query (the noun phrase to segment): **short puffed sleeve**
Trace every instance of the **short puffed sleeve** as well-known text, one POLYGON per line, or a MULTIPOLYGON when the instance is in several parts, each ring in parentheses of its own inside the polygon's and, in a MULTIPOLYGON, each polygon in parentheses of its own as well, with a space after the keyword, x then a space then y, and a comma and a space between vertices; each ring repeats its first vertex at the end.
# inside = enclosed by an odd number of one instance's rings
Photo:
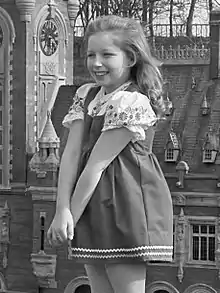
POLYGON ((116 128, 125 127, 129 129, 134 135, 132 141, 143 140, 145 139, 145 130, 150 127, 155 125, 158 119, 153 109, 152 108, 148 97, 140 93, 136 92, 119 91, 109 100, 106 109, 104 124, 102 131, 116 128))
POLYGON ((62 124, 63 126, 68 128, 72 125, 73 121, 78 120, 83 120, 84 118, 84 102, 89 90, 95 85, 90 83, 91 84, 86 84, 77 89, 77 90, 73 98, 73 102, 69 109, 68 113, 67 114, 64 118, 62 122, 62 124))

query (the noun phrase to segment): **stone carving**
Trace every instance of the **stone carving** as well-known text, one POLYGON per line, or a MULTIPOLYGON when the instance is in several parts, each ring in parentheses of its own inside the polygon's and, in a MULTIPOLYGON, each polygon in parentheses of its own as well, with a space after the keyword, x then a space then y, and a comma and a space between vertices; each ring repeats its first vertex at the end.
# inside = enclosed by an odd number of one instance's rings
POLYGON ((53 62, 46 62, 43 64, 44 70, 44 72, 49 75, 55 75, 56 71, 56 64, 53 62))
POLYGON ((186 198, 183 194, 179 193, 172 193, 173 197, 173 205, 181 206, 185 206, 186 204, 186 198))
POLYGON ((181 208, 180 214, 178 217, 177 225, 176 230, 176 259, 178 266, 177 278, 181 284, 184 276, 184 271, 183 267, 185 262, 185 235, 186 221, 184 213, 183 208, 181 208))
POLYGON ((184 188, 184 183, 185 175, 188 174, 189 168, 188 164, 184 161, 181 161, 177 164, 176 169, 176 170, 178 174, 179 179, 176 184, 176 186, 180 188, 184 188))
POLYGON ((35 6, 35 0, 16 0, 16 5, 20 12, 20 20, 24 22, 30 22, 31 20, 31 16, 34 10, 35 6))
POLYGON ((67 7, 68 15, 71 27, 74 28, 75 24, 75 20, 79 9, 79 4, 78 0, 68 0, 67 7))
POLYGON ((42 52, 47 56, 50 56, 54 54, 57 50, 59 41, 58 40, 59 36, 58 31, 58 29, 55 22, 51 19, 47 19, 43 25, 40 32, 39 40, 42 52))
POLYGON ((57 288, 57 283, 55 280, 56 264, 56 260, 57 256, 55 255, 49 255, 44 252, 45 251, 40 251, 39 253, 31 254, 31 261, 34 275, 35 275, 38 281, 40 287, 47 288, 57 288))

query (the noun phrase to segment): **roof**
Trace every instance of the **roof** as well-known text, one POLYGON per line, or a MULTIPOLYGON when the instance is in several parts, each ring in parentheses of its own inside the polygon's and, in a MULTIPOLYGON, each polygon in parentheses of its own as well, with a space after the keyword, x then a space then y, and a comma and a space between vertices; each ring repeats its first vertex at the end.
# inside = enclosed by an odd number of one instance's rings
POLYGON ((220 165, 215 164, 211 166, 203 163, 202 157, 203 147, 205 142, 209 141, 213 149, 219 149, 219 136, 220 114, 220 79, 209 80, 209 66, 205 65, 203 66, 197 66, 193 67, 189 66, 174 67, 166 67, 164 71, 164 77, 170 84, 170 99, 173 101, 174 111, 160 127, 156 133, 154 141, 153 150, 160 162, 162 169, 165 173, 176 173, 176 165, 165 161, 164 147, 169 139, 177 146, 177 138, 181 143, 181 149, 180 160, 185 161, 188 165, 191 173, 206 173, 216 175, 217 169, 220 173, 220 165), (201 106, 204 102, 204 97, 210 108, 208 115, 202 115, 201 110, 201 106), (192 74, 197 79, 197 87, 194 89, 191 88, 192 74))

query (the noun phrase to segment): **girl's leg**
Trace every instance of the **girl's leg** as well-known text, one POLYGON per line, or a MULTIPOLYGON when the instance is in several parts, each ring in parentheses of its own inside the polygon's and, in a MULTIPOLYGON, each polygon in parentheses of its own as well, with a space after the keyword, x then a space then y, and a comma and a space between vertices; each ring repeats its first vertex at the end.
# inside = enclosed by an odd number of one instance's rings
POLYGON ((106 265, 106 271, 110 282, 113 288, 114 292, 115 293, 145 293, 145 287, 146 269, 146 265, 144 264, 114 264, 110 265, 106 265))
POLYGON ((114 293, 113 289, 109 281, 104 265, 85 265, 86 272, 89 279, 91 289, 91 293, 114 293))

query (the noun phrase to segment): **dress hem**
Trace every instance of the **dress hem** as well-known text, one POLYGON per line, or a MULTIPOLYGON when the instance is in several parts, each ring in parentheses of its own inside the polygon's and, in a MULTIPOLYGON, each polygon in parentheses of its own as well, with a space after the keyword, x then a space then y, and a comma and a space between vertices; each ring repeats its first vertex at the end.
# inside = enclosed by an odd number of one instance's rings
POLYGON ((69 258, 72 259, 76 259, 84 261, 89 260, 93 260, 99 261, 104 260, 108 261, 117 260, 115 261, 122 260, 129 260, 134 261, 132 260, 153 261, 161 261, 168 262, 172 261, 173 251, 173 246, 140 246, 142 247, 129 248, 107 249, 98 249, 76 248, 71 248, 69 258))

